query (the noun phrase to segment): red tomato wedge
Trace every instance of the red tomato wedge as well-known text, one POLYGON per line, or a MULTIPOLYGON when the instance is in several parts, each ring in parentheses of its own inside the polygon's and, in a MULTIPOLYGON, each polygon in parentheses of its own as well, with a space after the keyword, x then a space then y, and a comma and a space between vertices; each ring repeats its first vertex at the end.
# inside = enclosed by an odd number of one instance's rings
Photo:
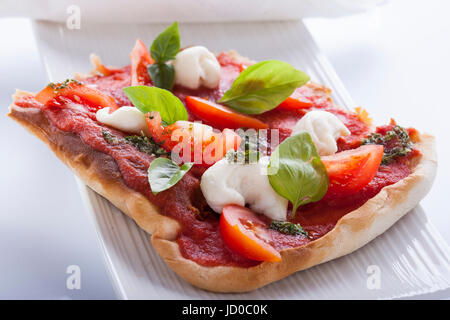
POLYGON ((152 59, 149 51, 141 39, 138 39, 135 45, 130 54, 131 66, 131 86, 144 85, 150 83, 151 80, 147 70, 147 65, 155 63, 153 59, 152 59))
POLYGON ((212 127, 197 123, 186 121, 178 121, 166 127, 162 126, 160 114, 154 111, 146 114, 146 121, 152 138, 158 143, 167 151, 176 151, 179 155, 182 162, 195 162, 193 163, 209 166, 220 160, 226 155, 227 151, 232 149, 237 150, 241 142, 241 137, 236 133, 229 129, 225 129, 221 132, 214 131, 212 127))
POLYGON ((289 97, 279 105, 277 107, 278 109, 289 110, 293 110, 297 109, 308 108, 312 106, 312 103, 301 99, 296 97, 290 96, 292 97, 289 97))
POLYGON ((99 72, 105 76, 108 76, 116 73, 121 71, 122 69, 123 68, 108 67, 103 64, 98 56, 91 54, 91 62, 94 66, 95 70, 99 72))
POLYGON ((240 63, 239 65, 239 69, 241 73, 242 72, 250 65, 244 63, 240 63))
POLYGON ((384 147, 380 145, 364 145, 359 148, 340 152, 330 156, 320 157, 326 168, 330 182, 326 197, 339 197, 351 195, 359 191, 371 181, 375 176, 382 160, 384 147))
POLYGON ((252 260, 263 261, 277 262, 281 261, 281 254, 269 243, 270 239, 270 234, 267 228, 257 215, 248 208, 236 205, 226 205, 223 209, 220 219, 220 229, 221 235, 225 243, 232 251, 252 260))
POLYGON ((234 129, 241 128, 245 128, 264 129, 268 127, 265 123, 257 119, 237 112, 225 106, 194 96, 186 96, 186 104, 188 109, 196 116, 216 127, 221 128, 230 128, 234 129))
POLYGON ((90 107, 95 111, 106 107, 110 107, 110 111, 116 110, 118 106, 112 97, 103 93, 100 91, 86 86, 78 82, 70 81, 67 83, 50 85, 45 88, 36 95, 35 99, 39 102, 47 106, 53 105, 54 106, 59 106, 63 103, 60 98, 62 97, 67 98, 75 102, 84 104, 90 107))

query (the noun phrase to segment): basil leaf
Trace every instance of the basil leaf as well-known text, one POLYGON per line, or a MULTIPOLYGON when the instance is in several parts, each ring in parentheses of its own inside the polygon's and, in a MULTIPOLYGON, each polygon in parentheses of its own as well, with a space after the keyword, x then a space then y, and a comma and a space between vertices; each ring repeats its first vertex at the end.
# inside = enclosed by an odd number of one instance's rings
POLYGON ((175 22, 171 25, 156 38, 153 42, 150 50, 152 58, 158 63, 161 64, 167 61, 174 59, 176 55, 180 49, 180 36, 179 31, 178 24, 179 23, 175 22))
POLYGON ((145 114, 152 111, 158 111, 160 114, 163 121, 169 125, 179 120, 187 120, 188 116, 187 112, 182 102, 174 95, 169 91, 157 87, 141 86, 132 86, 123 88, 125 94, 135 107, 145 114))
POLYGON ((287 63, 279 60, 270 60, 257 63, 246 68, 235 80, 229 90, 227 90, 219 102, 224 104, 242 113, 249 114, 260 114, 276 107, 293 93, 295 89, 307 83, 310 79, 308 75, 301 71, 297 70, 287 63))
POLYGON ((162 64, 155 63, 147 66, 147 69, 154 86, 171 91, 173 87, 175 78, 175 71, 173 66, 164 63, 162 64))
POLYGON ((320 158, 309 134, 305 132, 303 132, 285 139, 275 150, 270 159, 268 173, 269 181, 272 187, 277 193, 291 202, 293 206, 292 212, 292 216, 294 216, 298 207, 304 204, 320 200, 325 194, 328 188, 329 181, 326 169, 320 158))
POLYGON ((185 163, 180 167, 174 162, 170 159, 166 158, 157 158, 151 162, 148 171, 148 178, 152 191, 155 195, 160 192, 168 189, 175 185, 191 168, 193 165, 193 163, 185 163))

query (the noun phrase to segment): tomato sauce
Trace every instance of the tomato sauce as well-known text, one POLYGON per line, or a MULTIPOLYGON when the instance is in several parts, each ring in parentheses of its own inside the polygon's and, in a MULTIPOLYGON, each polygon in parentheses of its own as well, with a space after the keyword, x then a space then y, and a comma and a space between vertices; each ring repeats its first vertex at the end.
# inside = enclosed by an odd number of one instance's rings
MULTIPOLYGON (((102 135, 105 126, 97 122, 94 113, 87 108, 72 107, 69 102, 65 108, 45 108, 29 97, 17 99, 16 104, 23 107, 40 107, 56 129, 77 134, 85 144, 112 157, 118 165, 120 175, 127 186, 147 196, 149 200, 160 208, 162 213, 177 220, 182 227, 177 241, 183 256, 205 266, 229 265, 247 267, 259 264, 259 262, 250 260, 230 251, 223 242, 219 229, 219 216, 208 207, 200 189, 200 179, 205 168, 195 167, 178 183, 170 189, 162 192, 155 196, 151 191, 147 177, 147 170, 154 157, 139 151, 127 143, 111 145, 106 142, 102 135)), ((356 209, 373 197, 384 187, 399 181, 411 173, 405 162, 398 161, 381 167, 373 180, 359 192, 352 196, 323 200, 302 206, 298 210, 294 221, 301 224, 305 230, 309 232, 310 237, 286 235, 270 229, 274 246, 278 250, 285 248, 300 246, 321 237, 331 230, 343 215, 356 209)), ((289 136, 294 125, 306 112, 315 109, 327 110, 340 118, 350 131, 352 135, 338 140, 338 147, 340 151, 359 147, 361 139, 369 134, 369 127, 355 114, 334 106, 325 87, 303 86, 296 91, 304 100, 312 103, 311 108, 295 110, 272 110, 256 117, 268 124, 270 129, 280 129, 280 142, 289 136)), ((192 90, 176 86, 173 91, 184 103, 186 95, 193 95, 214 101, 218 100, 229 87, 242 70, 242 66, 225 54, 218 57, 221 64, 221 82, 217 89, 202 88, 198 90, 192 90)), ((132 105, 121 89, 130 85, 130 67, 128 66, 108 76, 93 76, 82 81, 113 97, 119 106, 132 105)), ((111 128, 106 129, 121 138, 126 134, 111 128)), ((188 111, 190 121, 200 120, 188 111)), ((269 224, 268 218, 262 217, 269 224)))

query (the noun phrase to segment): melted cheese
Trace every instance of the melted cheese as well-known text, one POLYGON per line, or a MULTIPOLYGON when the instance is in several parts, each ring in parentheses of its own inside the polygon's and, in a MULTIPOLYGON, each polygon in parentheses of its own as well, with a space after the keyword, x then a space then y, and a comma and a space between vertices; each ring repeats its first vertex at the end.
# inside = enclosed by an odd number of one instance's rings
POLYGON ((205 171, 201 180, 201 189, 209 206, 217 213, 221 213, 224 206, 228 204, 235 204, 243 206, 247 204, 256 212, 261 213, 272 219, 279 220, 286 220, 286 216, 288 201, 276 193, 272 188, 268 180, 267 171, 268 157, 262 157, 257 164, 247 164, 229 163, 226 158, 219 161, 205 171))
POLYGON ((292 131, 292 136, 301 132, 305 132, 309 133, 315 145, 319 155, 330 155, 336 153, 338 149, 336 141, 340 136, 346 136, 350 135, 350 132, 346 126, 333 114, 329 112, 318 110, 309 112, 297 122, 292 131))
POLYGON ((142 131, 147 134, 149 133, 144 114, 136 108, 131 106, 123 106, 111 113, 109 113, 109 107, 104 108, 97 111, 96 115, 97 121, 122 131, 131 133, 140 134, 142 131))
POLYGON ((210 88, 215 88, 218 86, 220 79, 220 66, 214 54, 212 53, 206 48, 202 46, 196 46, 187 48, 178 53, 174 61, 172 61, 175 71, 175 83, 191 89, 196 89, 203 85, 204 86, 210 88))

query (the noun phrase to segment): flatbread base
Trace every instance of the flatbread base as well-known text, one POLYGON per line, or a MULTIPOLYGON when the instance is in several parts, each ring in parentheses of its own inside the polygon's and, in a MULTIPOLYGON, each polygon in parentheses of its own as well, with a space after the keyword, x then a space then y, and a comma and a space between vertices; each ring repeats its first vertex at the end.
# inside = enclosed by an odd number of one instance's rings
MULTIPOLYGON (((60 160, 64 163, 91 188, 108 200, 136 222, 140 227, 150 234, 153 246, 168 265, 180 276, 197 287, 216 292, 244 292, 253 290, 283 278, 297 271, 306 269, 353 252, 384 232, 405 214, 414 208, 430 189, 435 176, 437 165, 434 136, 419 133, 415 146, 422 154, 412 166, 412 173, 407 177, 390 186, 385 187, 373 198, 369 200, 361 207, 343 216, 332 230, 320 238, 300 247, 281 250, 282 261, 277 263, 265 262, 253 267, 247 268, 227 266, 207 267, 185 258, 181 254, 176 240, 180 227, 177 221, 160 214, 159 209, 141 194, 127 187, 122 180, 115 161, 109 156, 93 150, 82 142, 78 136, 53 129, 43 113, 39 109, 21 108, 12 104, 8 115, 48 145, 60 160), (35 125, 37 118, 40 126, 35 125)), ((17 96, 31 94, 18 91, 17 96)))

